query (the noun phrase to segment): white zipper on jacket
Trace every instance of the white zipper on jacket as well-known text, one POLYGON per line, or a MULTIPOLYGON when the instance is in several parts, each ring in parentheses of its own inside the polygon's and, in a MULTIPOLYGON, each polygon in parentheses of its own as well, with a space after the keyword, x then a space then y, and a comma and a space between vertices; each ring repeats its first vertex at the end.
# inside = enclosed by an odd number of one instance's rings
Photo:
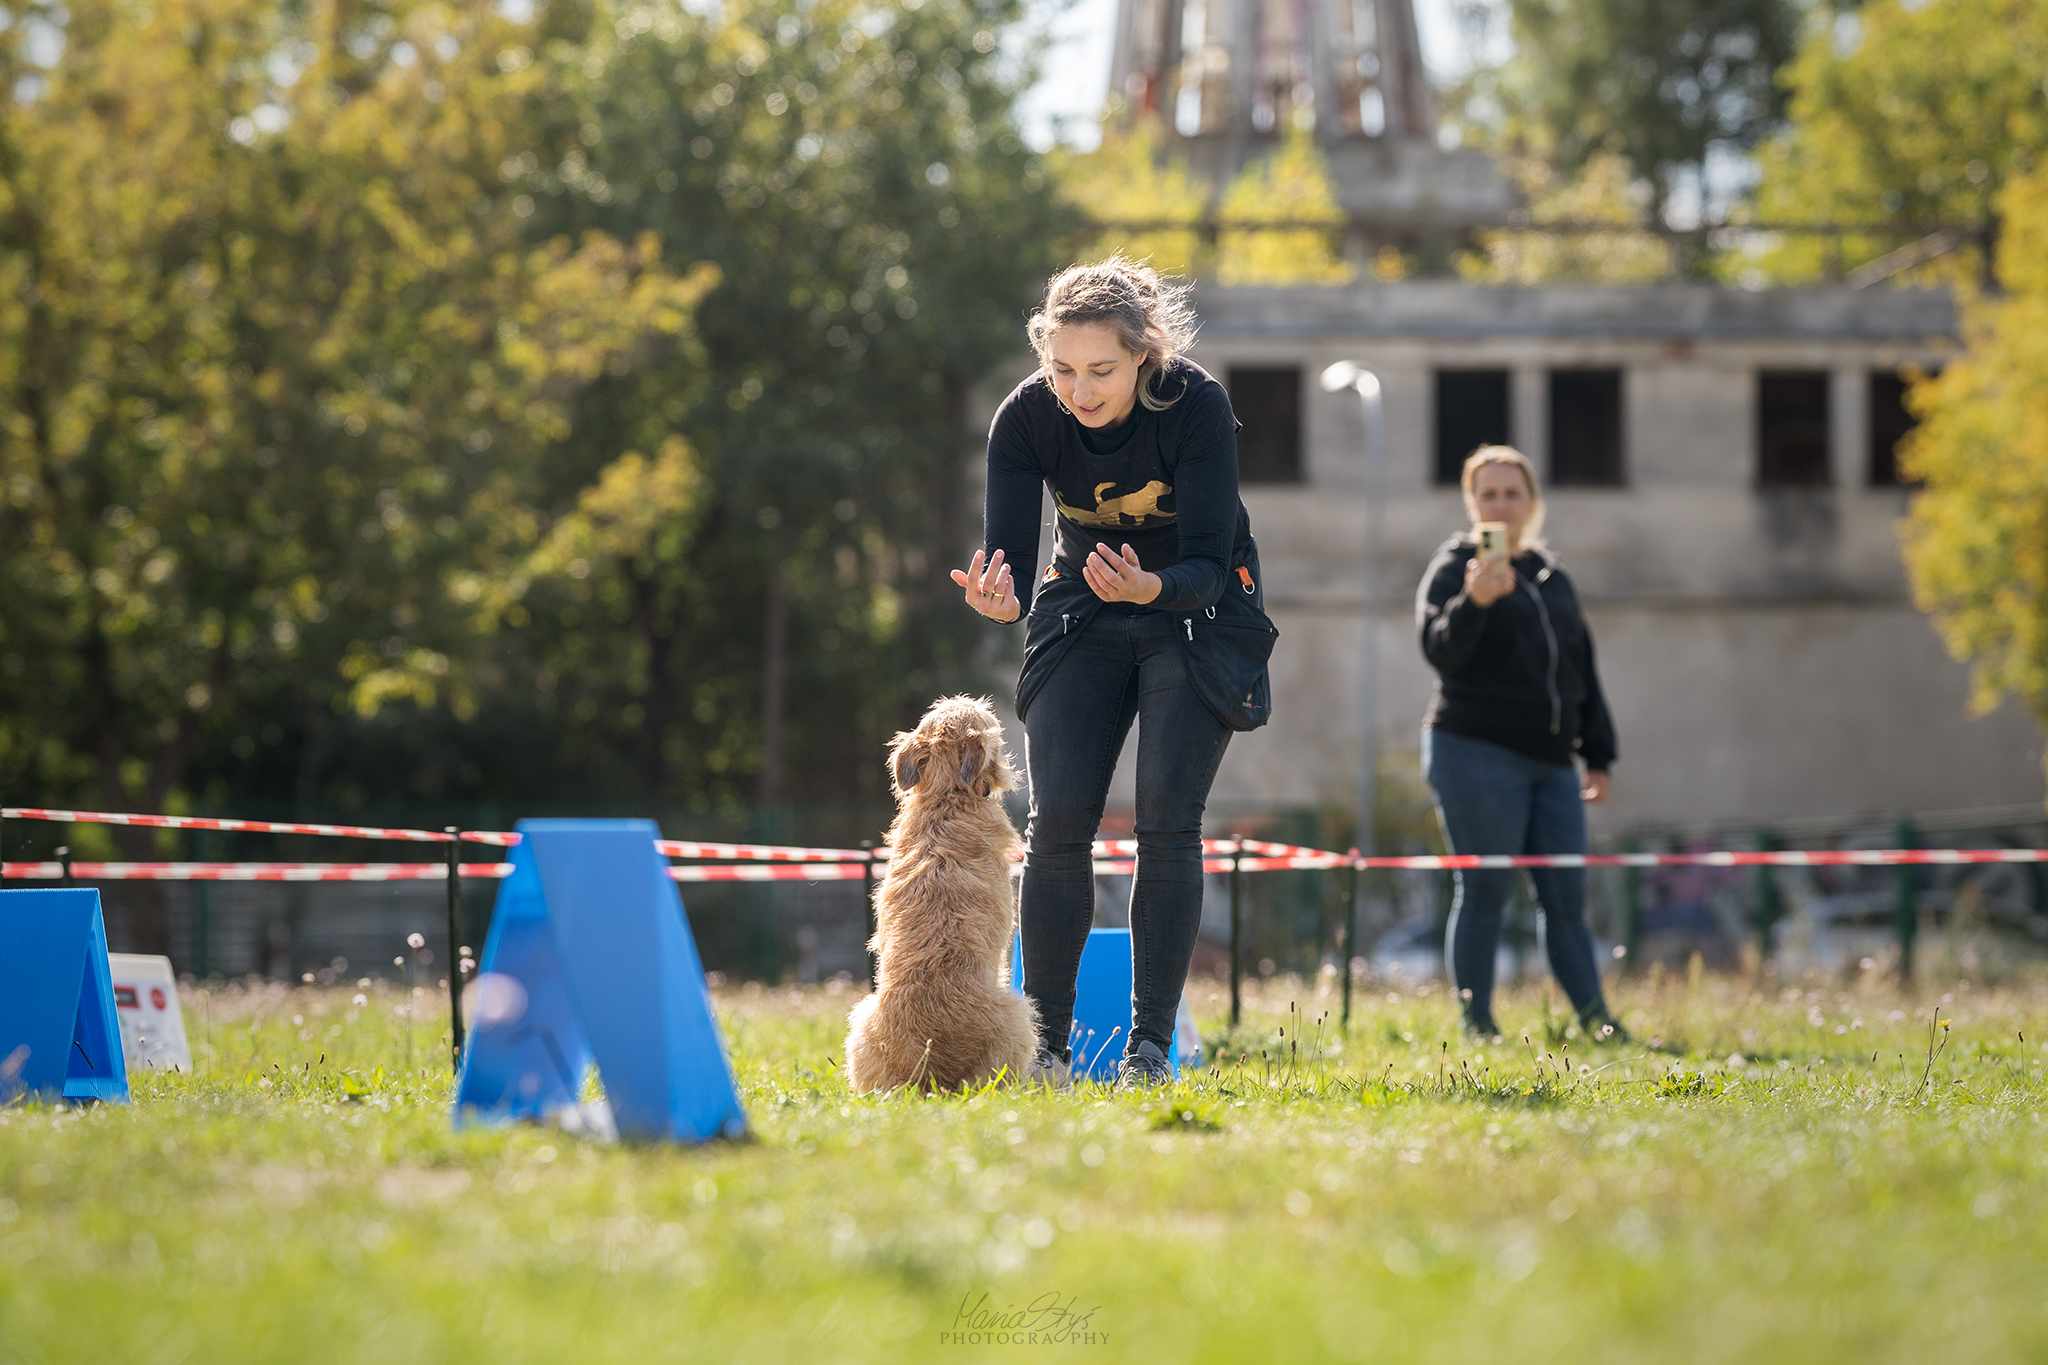
POLYGON ((1552 708, 1551 734, 1558 735, 1561 729, 1561 697, 1557 683, 1557 672, 1559 664, 1559 648, 1558 641, 1545 604, 1536 583, 1526 580, 1520 585, 1528 590, 1536 604, 1548 646, 1550 658, 1549 669, 1546 681, 1552 708))

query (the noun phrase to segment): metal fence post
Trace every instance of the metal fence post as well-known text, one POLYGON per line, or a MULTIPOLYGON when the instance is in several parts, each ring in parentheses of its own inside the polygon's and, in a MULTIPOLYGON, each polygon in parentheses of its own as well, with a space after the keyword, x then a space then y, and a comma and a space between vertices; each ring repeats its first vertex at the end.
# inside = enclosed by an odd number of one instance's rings
MULTIPOLYGON (((1642 913, 1642 868, 1628 865, 1623 870, 1622 900, 1623 920, 1623 972, 1633 974, 1640 945, 1642 913)), ((1631 840, 1624 847, 1624 853, 1633 854, 1640 851, 1636 840, 1631 840)))
POLYGON ((1352 971, 1359 895, 1363 880, 1359 851, 1355 846, 1348 853, 1348 873, 1345 885, 1345 912, 1340 934, 1342 978, 1340 1026, 1347 1034, 1351 1015, 1353 990, 1352 971))
POLYGON ((866 931, 863 942, 863 950, 867 958, 870 989, 879 987, 879 961, 873 947, 877 926, 873 895, 875 854, 872 840, 863 839, 860 843, 862 854, 862 899, 866 931))
POLYGON ((1230 1007, 1230 1024, 1233 1029, 1239 1025, 1241 1017, 1241 846, 1233 843, 1229 876, 1230 953, 1229 959, 1230 1007))
MULTIPOLYGON (((1770 963, 1774 952, 1775 927, 1782 913, 1782 901, 1776 878, 1776 868, 1769 865, 1760 865, 1756 870, 1756 927, 1760 965, 1770 963)), ((1774 852, 1782 849, 1782 841, 1773 831, 1765 830, 1757 835, 1759 851, 1774 852)))
POLYGON ((462 986, 461 978, 462 946, 460 918, 461 876, 459 826, 446 826, 443 831, 450 837, 446 847, 446 904, 449 1002, 451 1025, 451 1057, 453 1069, 459 1075, 465 1040, 465 1031, 460 998, 462 986))
MULTIPOLYGON (((204 880, 194 882, 192 937, 192 972, 196 979, 205 980, 211 975, 210 966, 212 894, 213 883, 204 880)), ((210 840, 195 834, 192 846, 196 857, 204 862, 210 853, 218 851, 210 840)), ((287 963, 288 969, 296 964, 287 963)))
MULTIPOLYGON (((1919 865, 1908 863, 1897 868, 1895 913, 1899 952, 1898 974, 1901 981, 1911 981, 1914 969, 1915 944, 1918 928, 1918 906, 1923 870, 1919 865)), ((1904 819, 1896 826, 1897 846, 1902 849, 1914 849, 1920 846, 1920 833, 1911 819, 1904 819)))

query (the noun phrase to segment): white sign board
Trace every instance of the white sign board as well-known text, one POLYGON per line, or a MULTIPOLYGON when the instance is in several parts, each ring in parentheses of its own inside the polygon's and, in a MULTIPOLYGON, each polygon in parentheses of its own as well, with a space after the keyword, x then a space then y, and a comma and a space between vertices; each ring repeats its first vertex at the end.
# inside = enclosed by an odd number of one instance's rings
POLYGON ((161 956, 109 953, 108 961, 126 1063, 130 1070, 145 1067, 191 1071, 193 1066, 178 1000, 176 983, 169 958, 161 956))

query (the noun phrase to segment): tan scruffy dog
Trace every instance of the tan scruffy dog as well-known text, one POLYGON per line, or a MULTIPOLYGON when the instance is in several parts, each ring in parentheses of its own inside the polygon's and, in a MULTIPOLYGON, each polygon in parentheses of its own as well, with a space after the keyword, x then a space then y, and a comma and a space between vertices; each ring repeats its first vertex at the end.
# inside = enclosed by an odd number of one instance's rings
POLYGON ((1010 987, 1007 961, 1015 919, 1010 868, 1020 842, 998 797, 1018 783, 1005 751, 1000 723, 986 701, 956 696, 934 703, 913 732, 896 734, 890 751, 892 783, 900 808, 888 838, 894 854, 875 893, 877 930, 869 947, 879 960, 877 988, 852 1009, 846 1046, 847 1073, 854 1091, 869 1092, 913 1084, 937 1091, 995 1078, 1022 1079, 1036 1051, 1036 1007, 1010 987))

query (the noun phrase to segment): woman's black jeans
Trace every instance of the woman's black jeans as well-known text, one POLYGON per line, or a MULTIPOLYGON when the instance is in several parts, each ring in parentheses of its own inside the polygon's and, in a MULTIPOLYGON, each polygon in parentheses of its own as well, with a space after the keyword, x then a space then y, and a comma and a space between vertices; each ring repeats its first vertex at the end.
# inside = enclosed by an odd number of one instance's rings
MULTIPOLYGON (((1483 740, 1427 726, 1422 733, 1423 773, 1433 792, 1448 844, 1455 854, 1584 854, 1587 850, 1587 828, 1577 769, 1546 763, 1483 740)), ((1491 1013, 1495 957, 1500 939, 1503 910, 1517 873, 1510 869, 1458 870, 1454 906, 1447 932, 1447 956, 1468 1025, 1483 1032, 1498 1032, 1491 1013)), ((1606 1012, 1596 957, 1584 911, 1585 875, 1583 868, 1548 868, 1529 871, 1542 912, 1541 933, 1553 973, 1583 1021, 1603 1018, 1606 1012)))
POLYGON ((1137 862, 1130 906, 1133 964, 1133 1024, 1125 1052, 1148 1040, 1167 1051, 1199 928, 1203 889, 1201 827, 1206 800, 1231 733, 1202 703, 1190 684, 1176 616, 1115 602, 1096 611, 1032 700, 1025 727, 1030 810, 1020 907, 1025 988, 1038 1007, 1041 1043, 1056 1055, 1067 1059, 1077 973, 1095 910, 1092 850, 1113 772, 1134 719, 1139 731, 1136 783, 1137 862))

